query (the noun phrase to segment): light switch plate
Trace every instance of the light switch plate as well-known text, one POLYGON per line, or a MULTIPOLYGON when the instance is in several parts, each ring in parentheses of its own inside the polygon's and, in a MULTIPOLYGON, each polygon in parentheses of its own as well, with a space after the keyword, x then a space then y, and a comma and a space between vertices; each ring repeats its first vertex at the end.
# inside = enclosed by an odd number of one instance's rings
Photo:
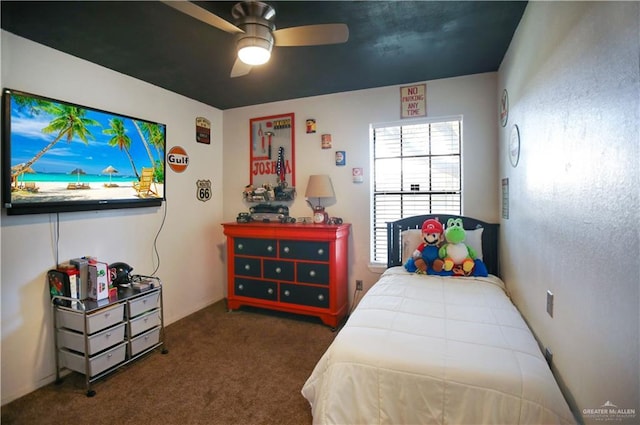
POLYGON ((548 314, 552 317, 553 317, 554 297, 553 293, 549 290, 547 291, 546 306, 546 310, 548 314))

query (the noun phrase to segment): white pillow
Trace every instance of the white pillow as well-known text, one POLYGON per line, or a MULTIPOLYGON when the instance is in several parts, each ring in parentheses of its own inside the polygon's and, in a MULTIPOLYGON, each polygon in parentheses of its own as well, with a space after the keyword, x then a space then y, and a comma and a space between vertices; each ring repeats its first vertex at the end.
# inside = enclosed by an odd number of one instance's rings
POLYGON ((401 252, 402 264, 404 265, 414 252, 423 241, 422 236, 422 229, 410 229, 401 232, 401 252))
MULTIPOLYGON (((421 229, 410 229, 401 232, 401 253, 402 263, 404 266, 405 263, 419 245, 423 242, 421 229)), ((475 250, 478 259, 483 260, 482 240, 483 228, 479 228, 472 230, 465 230, 466 235, 465 242, 466 244, 475 250)))
POLYGON ((465 243, 469 246, 474 249, 476 253, 477 259, 483 260, 482 241, 483 228, 478 228, 473 230, 465 230, 466 236, 465 243))

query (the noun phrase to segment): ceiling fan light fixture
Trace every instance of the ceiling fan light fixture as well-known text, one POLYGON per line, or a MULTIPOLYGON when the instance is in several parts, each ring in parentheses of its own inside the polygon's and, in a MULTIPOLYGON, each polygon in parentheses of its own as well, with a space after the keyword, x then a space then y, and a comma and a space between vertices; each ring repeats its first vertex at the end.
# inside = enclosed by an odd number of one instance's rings
POLYGON ((264 64, 268 62, 270 58, 271 53, 266 49, 262 47, 256 46, 248 46, 238 50, 238 56, 240 60, 246 64, 255 66, 264 64))
POLYGON ((239 59, 246 64, 255 66, 264 64, 269 61, 271 54, 271 49, 273 44, 266 40, 254 37, 244 37, 238 41, 237 49, 237 54, 239 59))

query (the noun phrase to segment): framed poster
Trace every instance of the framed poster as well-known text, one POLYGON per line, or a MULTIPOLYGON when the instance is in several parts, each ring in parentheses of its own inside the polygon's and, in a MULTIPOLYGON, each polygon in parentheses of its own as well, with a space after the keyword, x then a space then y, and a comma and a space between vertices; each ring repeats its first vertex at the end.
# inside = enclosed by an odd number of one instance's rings
POLYGON ((250 183, 255 187, 260 187, 266 184, 295 187, 295 146, 294 113, 283 114, 250 119, 250 183))
POLYGON ((507 178, 503 178, 502 181, 502 218, 507 219, 509 219, 509 179, 507 178))

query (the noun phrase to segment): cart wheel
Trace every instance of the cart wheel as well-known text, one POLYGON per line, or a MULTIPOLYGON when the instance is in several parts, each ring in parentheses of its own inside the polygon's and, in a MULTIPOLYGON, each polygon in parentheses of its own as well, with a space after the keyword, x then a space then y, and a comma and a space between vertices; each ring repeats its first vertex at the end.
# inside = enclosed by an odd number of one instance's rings
POLYGON ((87 397, 94 397, 96 394, 95 390, 88 390, 86 394, 87 397))
POLYGON ((170 351, 166 348, 163 348, 161 351, 162 354, 168 354, 169 352, 170 351))
POLYGON ((63 383, 63 379, 61 378, 59 378, 55 380, 55 385, 61 385, 63 383))

